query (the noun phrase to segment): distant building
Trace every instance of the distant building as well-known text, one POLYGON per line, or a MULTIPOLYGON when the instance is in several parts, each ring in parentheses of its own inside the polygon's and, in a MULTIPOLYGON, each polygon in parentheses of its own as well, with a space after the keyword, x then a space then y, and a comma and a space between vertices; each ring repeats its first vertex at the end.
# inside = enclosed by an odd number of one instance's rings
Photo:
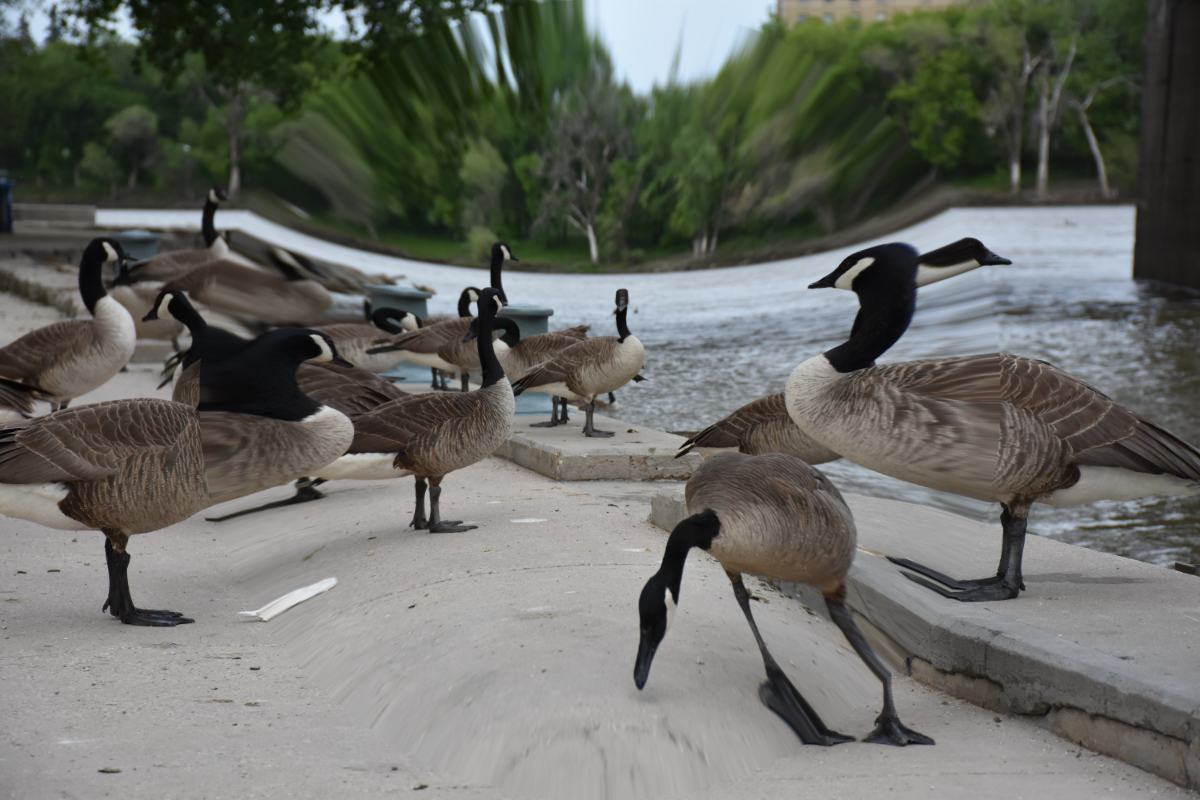
POLYGON ((827 22, 853 17, 861 19, 865 22, 887 19, 899 12, 911 12, 918 9, 930 9, 943 8, 959 0, 777 0, 777 17, 789 27, 809 19, 821 19, 827 22))

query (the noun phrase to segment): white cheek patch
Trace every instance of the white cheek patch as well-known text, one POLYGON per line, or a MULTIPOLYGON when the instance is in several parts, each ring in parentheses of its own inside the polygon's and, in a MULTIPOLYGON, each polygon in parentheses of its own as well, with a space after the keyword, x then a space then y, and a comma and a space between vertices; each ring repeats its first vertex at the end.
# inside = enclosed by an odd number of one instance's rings
POLYGON ((923 264, 918 267, 916 282, 918 287, 923 287, 960 274, 979 268, 981 265, 975 259, 970 259, 961 263, 943 267, 931 267, 923 264))
POLYGON ((314 333, 311 337, 317 344, 321 350, 321 354, 309 360, 316 362, 325 362, 333 360, 333 354, 331 349, 323 337, 314 333))
POLYGON ((468 290, 468 297, 470 302, 477 302, 479 299, 479 293, 473 290, 468 290))
POLYGON ((417 330, 419 326, 414 315, 405 312, 405 315, 402 319, 400 324, 402 329, 409 332, 417 330))
POLYGON ((503 254, 504 260, 509 260, 512 258, 511 253, 507 246, 501 245, 501 250, 503 254))
POLYGON ((107 242, 102 242, 103 246, 106 252, 106 262, 115 262, 119 260, 119 256, 114 248, 107 242))
POLYGON ((673 621, 676 609, 676 604, 669 590, 665 594, 664 600, 667 612, 667 629, 669 629, 673 621))
POLYGON ((503 308, 504 305, 498 294, 493 298, 494 300, 497 312, 500 312, 503 308))
POLYGON ((163 294, 155 310, 155 315, 160 319, 168 319, 173 318, 173 314, 170 314, 168 306, 172 296, 168 294, 163 294))
POLYGON ((211 202, 215 204, 220 202, 220 199, 216 193, 216 191, 211 188, 208 197, 209 202, 211 202))
POLYGON ((875 262, 874 257, 868 257, 859 260, 856 264, 851 267, 836 280, 835 285, 836 288, 846 290, 852 290, 852 285, 855 278, 863 271, 875 262))

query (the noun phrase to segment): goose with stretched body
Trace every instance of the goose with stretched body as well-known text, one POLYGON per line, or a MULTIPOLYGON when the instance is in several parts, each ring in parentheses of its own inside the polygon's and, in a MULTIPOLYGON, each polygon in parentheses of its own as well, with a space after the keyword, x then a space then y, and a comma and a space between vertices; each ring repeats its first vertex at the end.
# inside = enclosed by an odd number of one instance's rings
MULTIPOLYGON (((737 448, 739 452, 754 454, 777 452, 791 454, 813 465, 824 463, 840 458, 838 454, 814 440, 800 429, 788 414, 784 393, 779 392, 748 403, 721 420, 696 433, 685 434, 688 438, 679 448, 676 458, 686 455, 696 447, 737 448)), ((920 256, 916 279, 917 286, 922 287, 987 265, 1012 263, 1007 259, 998 258, 976 238, 966 238, 920 256)))
POLYGON ((425 393, 391 401, 354 418, 354 440, 345 455, 313 474, 324 479, 352 479, 375 480, 415 476, 416 507, 411 524, 414 529, 427 529, 432 533, 468 531, 477 526, 442 519, 440 507, 441 481, 450 472, 467 467, 487 457, 508 438, 512 429, 515 406, 513 392, 492 344, 493 322, 502 304, 497 290, 489 288, 481 292, 478 317, 464 338, 474 339, 483 372, 482 387, 467 393, 425 393), (429 517, 425 511, 425 497, 427 489, 430 501, 429 517))
POLYGON ((201 373, 201 352, 207 352, 210 358, 223 357, 244 347, 248 340, 222 328, 209 325, 189 301, 183 291, 175 289, 160 289, 150 310, 142 320, 147 323, 162 320, 173 320, 185 326, 189 331, 192 341, 191 346, 168 361, 160 388, 173 379, 174 383, 172 400, 194 407, 200 402, 199 386, 201 373))
POLYGON ((696 546, 718 560, 732 583, 735 596, 750 626, 763 658, 767 678, 758 691, 762 701, 784 719, 806 744, 834 745, 854 739, 829 729, 785 675, 769 651, 753 618, 743 573, 812 586, 823 594, 830 616, 859 656, 883 684, 883 709, 867 742, 897 745, 934 744, 933 740, 902 725, 894 707, 890 674, 861 633, 845 603, 845 580, 855 554, 856 531, 852 515, 836 487, 819 471, 793 456, 773 453, 756 456, 722 452, 706 459, 688 481, 685 492, 688 516, 674 528, 668 540, 660 570, 646 582, 639 600, 640 642, 633 677, 639 690, 645 686, 655 654, 679 606, 682 573, 689 550, 696 546))
POLYGON ((1097 390, 1045 361, 999 353, 878 365, 874 363, 905 333, 913 314, 919 265, 914 249, 904 244, 886 244, 855 253, 810 288, 836 288, 855 291, 861 305, 848 341, 797 366, 788 380, 786 399, 789 414, 807 434, 844 457, 870 469, 926 487, 1001 504, 1002 546, 996 576, 962 582, 904 559, 891 560, 924 576, 904 574, 944 596, 964 601, 1011 600, 1023 589, 1022 559, 1028 514, 1034 502, 1065 507, 1103 499, 1130 500, 1151 495, 1200 495, 1200 451, 1154 423, 1119 405, 1097 390))
POLYGON ((544 392, 569 401, 585 402, 586 418, 583 434, 590 437, 611 437, 614 433, 596 430, 593 424, 594 404, 596 396, 619 389, 631 380, 646 380, 639 374, 644 362, 644 346, 629 330, 627 325, 628 293, 626 289, 619 289, 616 294, 616 321, 618 336, 593 337, 579 342, 563 351, 516 382, 513 390, 517 396, 526 391, 544 392))
MULTIPOLYGON (((157 289, 163 284, 180 277, 202 265, 227 258, 230 253, 228 245, 215 229, 215 214, 221 202, 229 199, 225 191, 214 186, 208 193, 202 215, 201 231, 205 242, 205 248, 163 252, 137 262, 129 267, 127 279, 123 285, 131 287, 137 284, 150 283, 157 289)), ((141 304, 131 307, 131 314, 135 313, 133 308, 139 308, 141 304)), ((137 316, 145 313, 144 308, 137 316)))
POLYGON ((166 283, 164 288, 184 290, 192 300, 240 318, 268 324, 282 324, 298 319, 320 318, 329 308, 333 300, 327 289, 315 280, 307 277, 295 266, 284 261, 276 261, 281 274, 226 260, 219 260, 202 265, 166 283))
MULTIPOLYGON (((461 377, 461 392, 469 392, 469 372, 481 368, 477 347, 465 338, 477 319, 469 316, 456 318, 435 325, 423 326, 414 331, 400 334, 377 344, 366 351, 369 356, 384 353, 396 353, 403 359, 428 366, 445 372, 458 373, 461 377)), ((507 345, 495 340, 495 349, 499 351, 507 350, 507 345)))
POLYGON ((25 384, 50 402, 52 410, 65 409, 72 399, 97 389, 119 372, 132 358, 136 344, 135 326, 129 313, 106 292, 103 283, 103 268, 106 263, 115 263, 128 258, 118 241, 108 238, 95 238, 84 250, 79 271, 79 288, 81 296, 93 318, 57 322, 32 331, 0 349, 0 379, 25 384))

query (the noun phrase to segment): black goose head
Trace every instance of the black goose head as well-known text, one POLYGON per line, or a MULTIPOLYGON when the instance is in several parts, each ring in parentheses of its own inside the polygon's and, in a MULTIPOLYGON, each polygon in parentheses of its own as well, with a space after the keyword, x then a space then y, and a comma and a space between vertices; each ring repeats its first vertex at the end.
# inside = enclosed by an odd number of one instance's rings
POLYGON ((963 238, 951 244, 918 256, 919 265, 916 279, 918 286, 926 286, 939 281, 983 266, 996 265, 1011 265, 1011 260, 997 255, 992 252, 978 240, 973 238, 963 238))
POLYGON ((116 239, 105 237, 96 237, 86 246, 81 257, 78 282, 81 296, 90 313, 95 314, 97 302, 107 295, 103 283, 104 264, 113 263, 120 278, 124 262, 132 260, 116 239))
POLYGON ((143 323, 164 319, 174 319, 187 325, 194 334, 197 319, 202 324, 203 320, 188 299, 183 291, 176 289, 163 289, 158 294, 149 313, 142 318, 143 323))
POLYGON ((491 256, 491 286, 498 290, 501 300, 507 305, 507 298, 502 285, 502 270, 504 262, 509 260, 520 261, 512 253, 507 244, 502 242, 497 242, 493 244, 491 256))
POLYGON ((228 194, 221 187, 215 186, 210 189, 210 190, 207 196, 207 202, 216 205, 223 201, 227 201, 230 199, 228 194))
POLYGON ((678 603, 682 571, 689 550, 694 546, 708 551, 713 540, 720 532, 720 521, 714 510, 708 509, 680 522, 670 535, 660 570, 646 582, 639 599, 640 639, 634 672, 635 684, 640 691, 647 681, 653 658, 673 619, 678 603))
POLYGON ((470 308, 470 304, 478 302, 481 292, 480 288, 468 286, 463 290, 458 301, 457 310, 460 318, 471 316, 470 308))
POLYGON ((910 245, 902 243, 889 243, 865 249, 846 257, 832 273, 809 285, 809 289, 834 288, 849 290, 858 293, 895 286, 898 281, 902 284, 914 284, 918 266, 917 251, 910 245))
POLYGON ((408 331, 416 330, 419 326, 419 322, 415 316, 409 312, 389 307, 385 307, 373 310, 369 316, 369 320, 377 327, 393 335, 408 331))

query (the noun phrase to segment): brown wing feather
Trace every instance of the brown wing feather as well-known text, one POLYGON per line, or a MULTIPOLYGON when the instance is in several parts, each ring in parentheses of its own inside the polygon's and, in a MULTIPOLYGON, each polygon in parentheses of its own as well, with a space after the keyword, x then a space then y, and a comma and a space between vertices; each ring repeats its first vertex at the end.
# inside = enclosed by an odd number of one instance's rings
POLYGON ((297 370, 296 377, 300 390, 319 402, 329 406, 353 418, 369 411, 391 400, 410 396, 390 381, 366 370, 353 367, 349 368, 330 363, 304 363, 297 370))
POLYGON ((720 421, 693 435, 681 446, 677 457, 685 455, 695 447, 737 447, 740 452, 753 455, 771 452, 782 453, 797 457, 810 464, 824 463, 839 458, 838 454, 818 443, 802 431, 791 418, 787 411, 784 393, 776 393, 748 403, 720 421))
POLYGON ((594 360, 601 360, 614 350, 620 343, 616 337, 606 336, 585 339, 559 352, 550 360, 531 372, 518 382, 521 389, 525 390, 539 386, 562 382, 573 392, 582 396, 588 394, 583 388, 572 385, 574 376, 582 365, 594 360))
POLYGON ((91 320, 70 320, 50 324, 30 332, 0 350, 0 377, 16 380, 25 380, 35 385, 37 377, 52 365, 64 350, 77 348, 82 349, 91 344, 94 338, 94 329, 91 320))
POLYGON ((445 322, 389 337, 381 336, 376 345, 388 345, 395 349, 428 354, 436 353, 451 342, 461 340, 466 334, 474 318, 454 318, 445 322))

